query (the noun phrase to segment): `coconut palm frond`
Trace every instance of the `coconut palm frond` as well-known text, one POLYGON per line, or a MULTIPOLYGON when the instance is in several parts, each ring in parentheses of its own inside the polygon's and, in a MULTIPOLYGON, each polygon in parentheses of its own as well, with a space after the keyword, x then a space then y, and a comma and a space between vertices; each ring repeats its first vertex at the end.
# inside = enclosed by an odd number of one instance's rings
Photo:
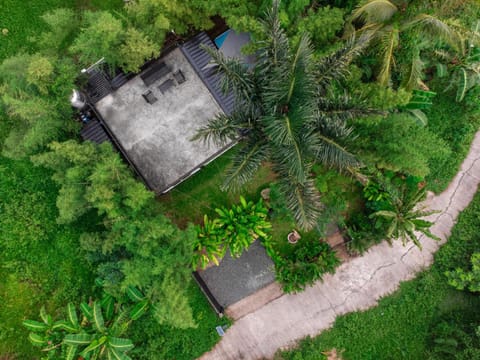
POLYGON ((365 4, 356 8, 352 14, 352 20, 357 20, 362 19, 370 23, 377 22, 383 22, 387 21, 392 18, 394 14, 399 10, 391 1, 385 0, 370 0, 365 4))
POLYGON ((242 99, 242 100, 251 98, 254 90, 254 82, 247 66, 242 63, 240 59, 232 58, 226 58, 220 51, 201 44, 201 48, 207 52, 212 58, 212 64, 216 65, 215 71, 219 72, 223 74, 222 78, 221 87, 222 92, 226 94, 232 91, 237 99, 242 99))
POLYGON ((303 134, 299 134, 297 138, 288 145, 275 145, 271 148, 273 167, 276 172, 295 179, 295 182, 304 183, 310 174, 311 160, 311 155, 316 147, 317 140, 313 134, 305 133, 303 134))
POLYGON ((409 92, 415 88, 420 84, 422 80, 425 63, 421 60, 419 52, 418 52, 412 60, 405 81, 404 86, 409 92))
POLYGON ((334 167, 340 170, 346 170, 346 169, 358 167, 360 163, 356 157, 343 146, 330 137, 326 136, 322 134, 316 134, 319 140, 319 144, 317 147, 315 152, 317 161, 324 164, 328 166, 334 167))
POLYGON ((257 59, 259 59, 260 70, 267 71, 269 68, 277 66, 280 60, 288 56, 289 52, 289 44, 287 36, 281 26, 281 22, 279 16, 279 0, 274 0, 271 9, 265 14, 265 20, 261 20, 265 37, 266 40, 258 41, 257 44, 259 48, 256 53, 257 59))
POLYGON ((433 54, 441 60, 448 62, 449 62, 452 60, 453 56, 451 53, 445 50, 441 49, 437 49, 433 51, 433 54))
POLYGON ((394 65, 394 51, 398 45, 399 41, 399 31, 396 27, 388 26, 390 27, 385 27, 382 35, 379 40, 380 51, 382 60, 381 64, 381 68, 377 79, 380 84, 384 86, 388 86, 390 82, 391 72, 394 65))
POLYGON ((211 120, 204 126, 198 129, 196 133, 191 139, 192 141, 203 140, 205 144, 210 142, 218 146, 224 146, 228 143, 240 137, 240 132, 248 128, 243 121, 244 112, 237 112, 230 115, 221 114, 211 120))
POLYGON ((426 14, 420 14, 410 21, 403 24, 402 28, 407 29, 417 27, 421 27, 424 31, 422 32, 429 34, 433 37, 441 39, 453 47, 454 49, 459 50, 459 44, 461 41, 461 37, 447 24, 438 18, 434 16, 426 14))
POLYGON ((314 93, 315 89, 314 79, 307 69, 310 63, 312 54, 312 50, 308 36, 303 36, 296 50, 292 55, 290 61, 286 62, 286 66, 281 66, 278 70, 284 73, 273 72, 266 82, 270 84, 262 91, 263 99, 263 107, 270 110, 261 120, 266 134, 275 145, 295 145, 305 132, 304 123, 314 117, 316 108, 314 93))
POLYGON ((287 178, 283 178, 279 183, 279 188, 286 199, 287 205, 299 227, 304 230, 310 230, 316 225, 321 209, 320 195, 311 179, 304 183, 293 183, 287 178))
POLYGON ((352 102, 350 97, 346 95, 339 96, 325 97, 318 98, 318 110, 316 122, 317 127, 318 121, 322 122, 329 119, 336 121, 344 122, 361 118, 371 115, 382 115, 386 112, 366 107, 362 104, 352 102))
POLYGON ((358 38, 351 38, 346 44, 346 45, 330 55, 326 56, 319 60, 315 66, 314 73, 319 93, 324 95, 334 82, 344 79, 348 72, 348 67, 353 60, 367 47, 372 37, 372 33, 366 33, 358 38))
POLYGON ((262 162, 266 160, 268 156, 268 148, 265 141, 258 139, 258 141, 251 139, 246 143, 244 143, 242 148, 234 157, 233 162, 231 167, 227 169, 224 182, 221 186, 222 190, 238 190, 246 183, 251 180, 262 163, 262 162))

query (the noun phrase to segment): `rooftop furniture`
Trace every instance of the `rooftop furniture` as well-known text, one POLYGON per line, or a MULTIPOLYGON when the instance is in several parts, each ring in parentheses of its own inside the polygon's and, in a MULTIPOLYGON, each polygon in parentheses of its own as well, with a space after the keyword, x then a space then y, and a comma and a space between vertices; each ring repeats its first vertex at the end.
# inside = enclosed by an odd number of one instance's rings
POLYGON ((164 63, 166 62, 157 62, 149 68, 143 72, 140 76, 146 86, 149 86, 161 78, 170 73, 171 69, 164 63))
POLYGON ((181 70, 177 70, 174 74, 173 72, 173 76, 177 83, 177 84, 181 84, 186 81, 186 80, 185 76, 181 70))
POLYGON ((149 90, 141 95, 143 96, 143 97, 147 103, 152 104, 156 102, 158 100, 157 97, 155 97, 151 90, 149 90))
POLYGON ((158 87, 158 88, 161 92, 163 94, 168 91, 168 90, 174 86, 175 86, 173 79, 170 79, 166 80, 161 84, 158 87))

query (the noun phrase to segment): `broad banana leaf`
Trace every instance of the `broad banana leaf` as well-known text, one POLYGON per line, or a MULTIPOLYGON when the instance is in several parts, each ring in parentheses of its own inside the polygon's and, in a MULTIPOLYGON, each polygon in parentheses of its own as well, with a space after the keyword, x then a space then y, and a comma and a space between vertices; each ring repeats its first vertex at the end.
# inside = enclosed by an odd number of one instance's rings
POLYGON ((48 329, 48 325, 47 325, 44 323, 38 321, 32 320, 26 320, 22 323, 28 330, 36 332, 42 332, 48 329))
POLYGON ((141 301, 134 306, 130 313, 130 316, 132 320, 136 320, 138 319, 147 311, 149 303, 148 299, 145 299, 141 301))
POLYGON ((63 341, 65 345, 71 345, 75 346, 80 345, 89 345, 93 338, 93 336, 92 335, 83 333, 84 334, 70 334, 66 335, 63 341))
POLYGON ((47 340, 42 336, 38 334, 34 333, 29 333, 29 339, 31 343, 35 346, 39 346, 39 347, 43 346, 47 344, 47 340))
POLYGON ((68 303, 67 308, 68 318, 71 324, 76 327, 78 326, 78 317, 77 315, 75 306, 71 303, 68 303))
POLYGON ((99 301, 95 301, 93 305, 93 321, 95 326, 98 331, 102 333, 105 332, 104 318, 103 318, 101 305, 99 301))
POLYGON ((136 287, 132 286, 128 286, 127 289, 127 294, 130 299, 135 302, 137 302, 142 301, 145 297, 136 287))
POLYGON ((125 352, 132 349, 134 346, 131 340, 129 339, 122 338, 110 337, 108 343, 108 347, 112 349, 114 349, 118 351, 125 352))

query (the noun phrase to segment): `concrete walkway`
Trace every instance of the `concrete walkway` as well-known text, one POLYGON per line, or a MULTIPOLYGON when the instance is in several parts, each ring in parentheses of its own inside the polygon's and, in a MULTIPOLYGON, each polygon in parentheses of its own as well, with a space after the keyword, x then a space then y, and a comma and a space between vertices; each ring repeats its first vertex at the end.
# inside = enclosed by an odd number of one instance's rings
MULTIPOLYGON (((390 246, 386 243, 375 246, 363 256, 354 259, 340 266, 334 275, 325 276, 324 281, 316 284, 300 294, 292 295, 284 295, 236 321, 213 350, 203 355, 200 360, 230 360, 271 358, 278 349, 293 346, 295 342, 309 335, 314 336, 330 326, 338 315, 375 306, 380 298, 396 290, 400 282, 413 278, 417 272, 430 265, 433 259, 433 254, 442 243, 422 237, 423 252, 412 244, 403 247, 399 241, 390 246)), ((476 192, 480 179, 480 131, 475 137, 468 155, 464 161, 459 172, 445 191, 426 200, 425 204, 430 209, 441 210, 441 213, 434 214, 429 218, 436 223, 431 229, 433 233, 439 236, 443 242, 448 238, 459 213, 469 204, 476 192)))

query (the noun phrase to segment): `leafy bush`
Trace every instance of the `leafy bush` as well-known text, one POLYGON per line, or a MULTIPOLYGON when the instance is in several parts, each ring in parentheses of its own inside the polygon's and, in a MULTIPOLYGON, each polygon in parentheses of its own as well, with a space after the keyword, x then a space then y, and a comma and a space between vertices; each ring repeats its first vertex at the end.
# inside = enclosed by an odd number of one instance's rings
POLYGON ((48 167, 55 171, 53 178, 60 186, 57 204, 59 211, 59 222, 71 224, 90 209, 95 209, 103 221, 103 229, 82 234, 81 246, 92 255, 88 257, 97 261, 93 264, 103 279, 105 288, 108 292, 117 295, 127 286, 138 286, 153 303, 163 306, 156 306, 153 312, 159 323, 165 323, 182 328, 196 327, 184 290, 191 278, 189 267, 192 255, 191 245, 195 236, 193 226, 181 231, 160 213, 152 192, 146 190, 145 186, 134 178, 129 168, 107 142, 97 146, 88 142, 80 144, 72 140, 61 143, 52 143, 49 147, 51 151, 34 157, 35 164, 48 167), (174 306, 177 311, 170 311, 174 306))
POLYGON ((202 227, 198 225, 195 227, 197 235, 193 244, 193 250, 192 267, 195 271, 199 267, 204 268, 211 262, 219 266, 219 261, 225 255, 226 249, 221 238, 217 236, 218 234, 218 223, 217 219, 213 220, 209 220, 207 215, 204 215, 204 223, 202 227))
POLYGON ((306 16, 301 19, 296 27, 298 35, 307 31, 311 35, 313 44, 317 49, 321 49, 324 45, 333 40, 336 39, 336 35, 342 30, 344 23, 344 11, 338 8, 327 6, 319 7, 316 11, 309 9, 306 16))
POLYGON ((187 360, 199 358, 202 354, 210 349, 220 339, 215 329, 216 326, 230 324, 227 317, 220 318, 212 311, 211 307, 206 298, 196 284, 192 283, 187 288, 187 296, 193 311, 194 321, 198 324, 198 328, 180 329, 165 325, 159 325, 150 312, 132 324, 129 334, 136 347, 131 352, 133 358, 137 360, 155 360, 164 359, 187 360))
POLYGON ((428 359, 435 360, 467 360, 480 358, 480 326, 478 325, 480 320, 478 314, 463 310, 451 312, 444 315, 439 319, 437 323, 433 325, 430 331, 431 336, 428 343, 429 347, 429 354, 428 359))
POLYGON ((449 280, 449 284, 459 290, 467 289, 472 292, 480 292, 480 253, 476 253, 471 256, 472 271, 464 271, 463 269, 459 268, 453 271, 446 272, 446 275, 449 280))
POLYGON ((357 123, 356 127, 359 134, 364 140, 356 143, 357 150, 365 161, 369 163, 375 163, 378 167, 394 171, 423 177, 430 173, 430 168, 429 164, 432 160, 439 159, 443 159, 451 154, 448 144, 427 128, 418 125, 415 119, 407 114, 396 114, 388 117, 375 124, 357 123))
POLYGON ((426 113, 429 119, 429 123, 428 127, 432 133, 443 140, 449 151, 442 156, 428 159, 428 165, 431 172, 426 178, 429 189, 438 192, 443 191, 457 172, 461 163, 465 157, 469 150, 471 142, 480 125, 480 105, 478 101, 478 97, 480 93, 480 89, 476 88, 469 91, 462 103, 455 102, 455 93, 442 91, 445 84, 441 82, 437 82, 432 85, 439 89, 434 100, 434 105, 426 113))
POLYGON ((295 245, 295 249, 291 253, 284 256, 275 256, 274 258, 276 273, 276 278, 282 285, 284 291, 288 293, 301 291, 307 286, 322 278, 325 273, 333 273, 335 269, 340 262, 328 244, 317 239, 310 241, 300 241, 295 245))
POLYGON ((116 304, 115 298, 108 294, 104 294, 102 299, 94 301, 89 304, 82 302, 79 307, 81 312, 80 320, 76 308, 72 303, 68 304, 66 309, 67 319, 54 321, 52 316, 46 313, 45 307, 40 308, 40 316, 42 321, 26 320, 22 324, 30 331, 29 338, 33 345, 39 347, 48 354, 48 359, 59 359, 72 360, 76 358, 97 359, 130 359, 125 353, 135 347, 130 339, 119 337, 126 333, 131 322, 140 318, 148 310, 149 302, 137 288, 127 288, 128 296, 137 304, 130 306, 125 306, 121 304, 116 304))
POLYGON ((346 221, 347 248, 350 253, 355 254, 362 254, 372 246, 379 243, 384 240, 385 229, 378 225, 376 226, 375 222, 371 220, 368 216, 363 213, 356 213, 346 221))
POLYGON ((199 264, 204 268, 210 260, 218 265, 218 258, 224 257, 227 247, 232 257, 238 257, 259 237, 261 240, 269 238, 267 232, 271 228, 271 224, 266 220, 268 212, 261 199, 256 204, 240 196, 240 205, 234 205, 229 209, 224 207, 215 209, 219 216, 211 222, 206 215, 204 218, 204 225, 196 228, 197 232, 197 238, 194 244, 194 255, 192 264, 195 269, 199 264))

